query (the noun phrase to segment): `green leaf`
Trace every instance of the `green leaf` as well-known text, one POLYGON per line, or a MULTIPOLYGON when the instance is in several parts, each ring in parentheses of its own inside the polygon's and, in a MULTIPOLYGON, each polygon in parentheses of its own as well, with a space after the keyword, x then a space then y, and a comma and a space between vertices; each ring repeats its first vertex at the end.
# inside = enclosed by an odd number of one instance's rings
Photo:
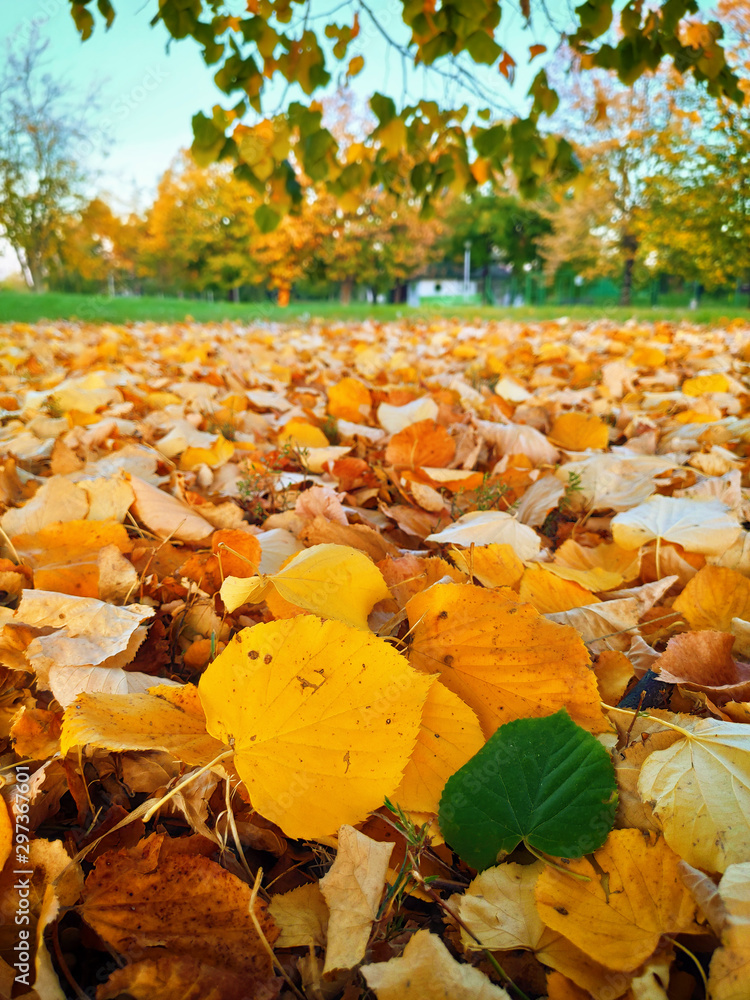
POLYGON ((492 65, 502 52, 502 49, 486 31, 475 31, 466 41, 465 46, 473 60, 478 63, 492 65))
POLYGON ((281 219, 280 215, 268 205, 262 204, 256 210, 254 214, 254 220, 260 232, 265 234, 271 232, 277 228, 281 219))
POLYGON ((191 151, 196 162, 200 166, 206 166, 218 159, 226 141, 224 133, 214 125, 213 121, 200 112, 192 118, 194 141, 191 147, 191 151))
POLYGON ((581 25, 581 35, 586 38, 592 39, 600 36, 608 30, 612 21, 612 0, 588 0, 574 10, 581 25))
POLYGON ((377 92, 371 98, 369 103, 372 110, 378 118, 380 126, 386 126, 389 122, 395 118, 397 114, 395 104, 392 99, 377 92))
POLYGON ((521 842, 552 856, 577 858, 602 846, 613 825, 617 800, 614 768, 607 752, 594 736, 574 723, 564 708, 550 717, 517 719, 500 727, 481 750, 448 780, 440 801, 438 823, 447 843, 468 863, 479 870, 492 866, 521 842))
POLYGON ((73 3, 71 11, 76 28, 84 41, 90 37, 94 27, 94 20, 89 10, 82 3, 73 3))

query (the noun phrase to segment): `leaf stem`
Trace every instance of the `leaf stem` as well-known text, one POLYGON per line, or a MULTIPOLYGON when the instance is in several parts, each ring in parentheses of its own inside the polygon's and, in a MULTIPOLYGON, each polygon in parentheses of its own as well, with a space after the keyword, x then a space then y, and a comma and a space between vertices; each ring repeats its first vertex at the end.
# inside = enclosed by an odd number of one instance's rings
POLYGON ((605 710, 621 712, 630 715, 639 716, 662 725, 679 733, 686 738, 693 739, 694 735, 687 730, 675 724, 651 715, 647 712, 637 711, 632 710, 609 705, 602 701, 600 704, 605 710))
POLYGON ((666 937, 674 946, 682 951, 690 957, 694 963, 697 969, 703 984, 705 997, 709 997, 709 984, 704 970, 696 955, 684 945, 675 939, 668 936, 666 937))
POLYGON ((208 763, 196 771, 192 772, 152 805, 145 814, 143 818, 143 823, 148 823, 156 812, 168 801, 181 791, 184 787, 212 768, 216 764, 220 761, 234 754, 234 749, 228 749, 218 755, 208 763))
POLYGON ((541 852, 539 852, 524 840, 524 845, 531 854, 546 865, 554 869, 579 881, 590 882, 591 878, 581 873, 575 872, 561 865, 554 862, 541 852))

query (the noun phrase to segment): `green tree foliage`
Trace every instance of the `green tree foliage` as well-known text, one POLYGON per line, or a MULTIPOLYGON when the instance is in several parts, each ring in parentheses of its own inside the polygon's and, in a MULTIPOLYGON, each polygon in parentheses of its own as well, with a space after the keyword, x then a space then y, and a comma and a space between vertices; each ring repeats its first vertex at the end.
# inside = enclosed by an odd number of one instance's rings
POLYGON ((537 205, 522 201, 516 196, 476 192, 455 198, 445 221, 446 234, 441 247, 446 257, 458 263, 462 261, 467 241, 471 244, 471 263, 473 269, 478 269, 486 275, 493 264, 500 263, 507 265, 515 272, 520 272, 527 265, 541 265, 540 239, 551 230, 550 220, 537 205))
MULTIPOLYGON (((428 214, 444 189, 473 191, 483 180, 503 179, 508 166, 515 172, 522 195, 534 194, 545 177, 568 173, 576 167, 569 142, 541 130, 545 119, 556 110, 559 98, 542 68, 534 78, 524 113, 503 119, 474 69, 487 66, 509 78, 522 54, 508 52, 497 41, 498 30, 511 5, 507 0, 401 0, 402 25, 392 32, 376 7, 360 0, 318 10, 313 0, 248 0, 245 16, 235 16, 223 0, 156 0, 143 6, 176 40, 189 37, 200 45, 205 63, 214 68, 214 79, 229 101, 193 118, 193 154, 203 164, 225 157, 236 162, 238 173, 263 199, 256 211, 259 227, 271 230, 287 210, 302 205, 304 186, 322 182, 339 199, 378 186, 395 195, 415 193, 428 214), (322 124, 322 112, 313 97, 337 75, 351 78, 362 70, 368 52, 356 51, 358 37, 382 36, 409 64, 427 67, 449 82, 452 93, 460 86, 482 105, 475 116, 465 107, 443 107, 429 99, 398 106, 391 97, 376 92, 369 103, 375 122, 357 153, 344 155, 331 131, 322 124), (296 86, 304 96, 278 115, 270 110, 269 92, 280 79, 296 86), (255 112, 256 124, 243 123, 248 110, 255 112)), ((705 83, 709 92, 740 99, 736 78, 725 62, 720 24, 711 22, 707 34, 693 35, 691 16, 698 14, 698 0, 664 0, 654 6, 631 0, 614 15, 614 0, 587 0, 576 8, 567 42, 584 66, 612 70, 628 86, 669 56, 679 71, 705 83)), ((111 0, 71 0, 71 11, 83 39, 93 33, 96 7, 109 27, 116 15, 111 0)), ((546 4, 521 0, 521 15, 532 24, 545 17, 546 4)), ((532 57, 545 47, 532 45, 532 57)))

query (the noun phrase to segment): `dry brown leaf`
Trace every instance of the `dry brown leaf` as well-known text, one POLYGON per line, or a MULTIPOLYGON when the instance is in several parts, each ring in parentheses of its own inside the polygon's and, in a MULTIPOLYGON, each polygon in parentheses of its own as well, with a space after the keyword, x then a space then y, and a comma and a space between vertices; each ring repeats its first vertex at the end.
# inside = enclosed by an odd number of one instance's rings
POLYGON ((185 504, 136 476, 131 476, 130 481, 135 498, 132 508, 133 513, 146 527, 160 538, 164 539, 168 538, 188 542, 199 542, 207 538, 214 529, 212 524, 185 504))
POLYGON ((387 962, 365 965, 361 971, 369 987, 375 990, 378 1000, 510 1000, 508 993, 494 984, 478 970, 468 965, 457 962, 439 938, 425 930, 419 930, 413 935, 400 958, 394 958, 387 962))
POLYGON ((325 974, 357 965, 364 957, 372 925, 377 916, 393 844, 378 843, 350 826, 345 825, 340 828, 338 836, 338 852, 334 863, 320 883, 320 889, 329 911, 325 974))
MULTIPOLYGON (((110 946, 125 954, 137 950, 147 958, 149 949, 166 949, 171 956, 190 958, 197 953, 203 962, 243 975, 248 988, 255 981, 259 985, 272 977, 271 963, 250 914, 252 892, 249 886, 208 858, 197 854, 180 853, 177 843, 167 852, 164 835, 153 835, 129 850, 106 852, 98 857, 95 868, 86 879, 81 916, 110 946)), ((256 916, 271 943, 277 932, 265 914, 266 904, 256 899, 254 906, 256 916)), ((156 951, 153 956, 157 958, 164 952, 156 951)))

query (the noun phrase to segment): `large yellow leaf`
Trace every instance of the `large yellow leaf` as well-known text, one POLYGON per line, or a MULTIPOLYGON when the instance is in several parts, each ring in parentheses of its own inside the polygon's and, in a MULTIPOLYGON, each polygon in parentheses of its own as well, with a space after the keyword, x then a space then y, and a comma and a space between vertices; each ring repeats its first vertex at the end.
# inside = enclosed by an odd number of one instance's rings
POLYGON ((266 599, 272 589, 292 610, 279 603, 278 610, 271 608, 278 617, 286 617, 304 610, 322 617, 336 619, 361 629, 368 629, 367 617, 375 603, 389 597, 390 593, 381 572, 363 552, 348 546, 326 543, 313 546, 295 555, 276 573, 267 577, 253 577, 246 579, 227 577, 220 590, 222 601, 230 612, 245 603, 256 603, 266 599))
POLYGON ((666 749, 653 752, 643 763, 637 789, 644 801, 650 805, 669 845, 688 863, 708 871, 724 872, 728 865, 746 860, 750 852, 750 730, 746 725, 681 715, 679 726, 674 727, 683 737, 666 749))
POLYGON ((683 591, 674 602, 673 608, 686 617, 692 629, 697 630, 707 629, 732 632, 732 618, 746 619, 750 618, 750 579, 735 570, 706 564, 688 583, 683 591))
POLYGON ((439 681, 435 680, 427 696, 422 712, 422 719, 416 745, 404 772, 403 780, 391 798, 405 810, 415 812, 436 813, 446 780, 468 761, 486 743, 475 713, 462 700, 439 681))
POLYGON ((627 972, 635 969, 652 955, 664 934, 700 934, 704 929, 696 922, 697 906, 682 882, 678 866, 681 860, 662 839, 647 838, 638 830, 614 830, 604 845, 593 854, 596 867, 587 859, 560 862, 564 868, 587 877, 588 881, 573 880, 567 872, 547 867, 538 878, 535 893, 540 916, 547 926, 562 934, 594 960, 613 970, 627 972))
POLYGON ((547 716, 565 706, 574 720, 595 733, 608 729, 601 712, 595 675, 589 668, 589 656, 576 630, 547 621, 528 604, 523 605, 511 590, 489 591, 472 585, 439 584, 413 597, 406 606, 412 629, 411 662, 422 671, 440 673, 442 682, 475 711, 487 738, 502 724, 516 718, 547 716))
POLYGON ((206 712, 208 731, 223 743, 233 742, 237 770, 247 785, 254 807, 293 837, 331 836, 343 823, 357 824, 396 790, 416 741, 423 706, 431 680, 417 673, 389 643, 339 622, 304 615, 293 619, 258 625, 238 633, 202 676, 198 689, 206 712))
POLYGON ((388 961, 363 966, 361 971, 369 987, 374 990, 379 1000, 510 1000, 509 994, 505 990, 491 982, 483 973, 469 965, 456 961, 438 937, 424 929, 416 932, 407 944, 402 956, 388 961))

